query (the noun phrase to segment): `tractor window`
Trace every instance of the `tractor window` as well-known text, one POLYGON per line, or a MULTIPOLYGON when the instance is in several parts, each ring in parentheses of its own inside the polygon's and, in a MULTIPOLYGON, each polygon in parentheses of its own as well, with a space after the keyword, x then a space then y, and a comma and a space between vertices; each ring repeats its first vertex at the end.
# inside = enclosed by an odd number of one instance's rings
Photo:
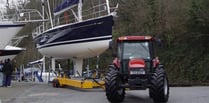
POLYGON ((147 42, 124 42, 123 53, 123 59, 127 59, 138 58, 144 59, 148 59, 152 58, 150 56, 149 47, 149 43, 147 42))
POLYGON ((122 54, 121 50, 122 48, 121 44, 118 44, 118 58, 121 59, 121 52, 122 54))

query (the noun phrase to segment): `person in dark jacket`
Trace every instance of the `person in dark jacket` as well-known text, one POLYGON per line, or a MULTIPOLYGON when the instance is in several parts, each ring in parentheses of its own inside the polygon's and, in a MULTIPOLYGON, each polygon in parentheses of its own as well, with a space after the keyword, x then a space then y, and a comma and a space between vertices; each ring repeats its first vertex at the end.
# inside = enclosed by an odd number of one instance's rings
POLYGON ((6 61, 5 59, 2 63, 3 66, 2 67, 3 79, 3 85, 1 86, 5 87, 5 82, 6 78, 4 66, 5 66, 6 61))
POLYGON ((11 84, 11 77, 13 70, 12 65, 10 61, 10 59, 7 59, 5 62, 4 66, 3 67, 3 72, 5 77, 4 86, 7 87, 9 86, 10 88, 11 84))
POLYGON ((0 87, 3 86, 4 75, 2 70, 3 66, 3 62, 1 60, 0 62, 0 87))

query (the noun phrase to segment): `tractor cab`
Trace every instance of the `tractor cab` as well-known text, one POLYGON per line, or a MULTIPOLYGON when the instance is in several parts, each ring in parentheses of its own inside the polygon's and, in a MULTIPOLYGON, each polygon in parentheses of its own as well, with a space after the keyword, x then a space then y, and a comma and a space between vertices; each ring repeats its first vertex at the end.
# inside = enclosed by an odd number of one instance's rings
POLYGON ((117 41, 117 58, 119 62, 120 68, 121 73, 127 74, 131 73, 131 74, 145 74, 146 72, 150 72, 153 64, 152 62, 154 57, 153 42, 153 38, 150 36, 125 36, 123 37, 119 37, 117 41), (129 70, 134 68, 143 68, 144 70, 145 71, 141 70, 141 73, 139 72, 129 72, 131 71, 129 70))

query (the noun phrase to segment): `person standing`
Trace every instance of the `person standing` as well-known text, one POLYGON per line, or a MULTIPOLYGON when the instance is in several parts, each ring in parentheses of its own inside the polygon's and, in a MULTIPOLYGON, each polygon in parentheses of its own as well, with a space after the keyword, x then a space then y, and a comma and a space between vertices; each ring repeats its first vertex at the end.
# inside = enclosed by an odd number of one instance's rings
POLYGON ((0 87, 4 85, 3 84, 4 77, 2 69, 3 69, 3 63, 4 62, 0 61, 0 87))
POLYGON ((3 70, 5 77, 4 86, 7 87, 11 87, 11 77, 13 70, 12 65, 10 59, 7 59, 5 62, 4 67, 3 65, 3 70))

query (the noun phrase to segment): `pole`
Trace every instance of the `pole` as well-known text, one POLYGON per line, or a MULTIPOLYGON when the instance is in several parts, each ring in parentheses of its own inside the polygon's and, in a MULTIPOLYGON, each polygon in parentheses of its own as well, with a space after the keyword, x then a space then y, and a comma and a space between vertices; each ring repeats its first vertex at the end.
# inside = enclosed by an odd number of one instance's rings
MULTIPOLYGON (((44 74, 46 70, 45 61, 45 56, 43 56, 42 60, 43 58, 42 65, 42 69, 41 73, 40 77, 42 78, 43 73, 42 75, 43 72, 44 74)), ((45 76, 45 78, 46 78, 46 77, 45 76)))
POLYGON ((19 82, 23 81, 22 80, 23 73, 22 69, 22 65, 20 65, 20 69, 19 82))
POLYGON ((76 77, 81 77, 82 76, 82 72, 83 60, 82 58, 76 58, 75 57, 74 62, 75 76, 76 77))
POLYGON ((42 15, 43 19, 42 17, 43 21, 42 23, 43 27, 43 32, 45 29, 45 25, 44 21, 45 17, 45 9, 44 0, 42 0, 42 15))
POLYGON ((87 77, 90 77, 89 72, 89 58, 88 58, 87 71, 87 77))
POLYGON ((46 69, 45 60, 45 55, 43 58, 43 71, 45 74, 46 69))
POLYGON ((49 76, 48 82, 49 82, 51 77, 50 76, 51 76, 50 73, 54 71, 55 71, 55 62, 56 64, 55 58, 51 58, 51 69, 47 72, 49 72, 49 76))
POLYGON ((82 20, 82 0, 79 0, 78 9, 78 21, 81 22, 82 20))
POLYGON ((109 0, 106 0, 107 9, 108 13, 108 15, 110 15, 110 11, 109 0))
POLYGON ((100 77, 98 76, 99 66, 99 56, 97 56, 97 60, 96 69, 96 77, 100 77))
POLYGON ((50 74, 51 68, 49 64, 48 75, 48 82, 47 80, 48 84, 50 80, 50 74))
POLYGON ((99 18, 100 16, 101 12, 100 14, 101 8, 100 6, 101 2, 101 1, 99 0, 99 18))
POLYGON ((52 70, 55 71, 55 58, 52 58, 52 70))
POLYGON ((52 17, 51 11, 50 7, 49 0, 47 0, 48 7, 49 15, 51 26, 52 29, 54 27, 52 17))

